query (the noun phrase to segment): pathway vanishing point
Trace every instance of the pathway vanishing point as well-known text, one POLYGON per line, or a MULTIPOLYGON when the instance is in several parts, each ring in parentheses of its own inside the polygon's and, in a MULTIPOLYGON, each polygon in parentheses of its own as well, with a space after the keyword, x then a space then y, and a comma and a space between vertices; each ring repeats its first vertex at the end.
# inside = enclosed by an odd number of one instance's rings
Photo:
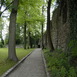
POLYGON ((13 71, 6 77, 47 77, 45 68, 42 54, 42 50, 38 48, 39 49, 35 49, 29 57, 22 63, 13 71))

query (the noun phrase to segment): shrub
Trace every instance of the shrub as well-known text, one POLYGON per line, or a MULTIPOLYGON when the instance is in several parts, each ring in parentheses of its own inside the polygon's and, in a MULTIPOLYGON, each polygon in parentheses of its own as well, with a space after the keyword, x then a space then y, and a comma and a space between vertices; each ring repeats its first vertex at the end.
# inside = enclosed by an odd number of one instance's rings
POLYGON ((56 68, 56 66, 53 66, 51 70, 53 70, 51 72, 51 76, 54 77, 60 77, 60 69, 56 68))
POLYGON ((77 71, 75 67, 74 69, 74 66, 69 63, 69 56, 67 56, 66 52, 56 51, 57 52, 53 51, 55 52, 50 52, 47 50, 45 50, 44 54, 45 52, 46 63, 47 61, 48 70, 49 70, 52 77, 77 77, 76 71, 77 71))
POLYGON ((65 67, 63 65, 60 70, 60 73, 61 77, 66 77, 67 75, 67 71, 65 67))
POLYGON ((68 74, 68 77, 77 77, 76 71, 74 67, 70 67, 68 74))
POLYGON ((4 46, 1 42, 0 44, 0 48, 3 48, 4 46))

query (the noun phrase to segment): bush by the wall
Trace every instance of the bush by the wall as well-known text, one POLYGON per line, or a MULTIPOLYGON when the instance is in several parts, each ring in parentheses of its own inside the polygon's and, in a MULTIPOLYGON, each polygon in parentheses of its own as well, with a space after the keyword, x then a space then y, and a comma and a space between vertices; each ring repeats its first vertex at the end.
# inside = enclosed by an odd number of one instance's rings
POLYGON ((44 50, 44 52, 47 64, 48 69, 50 73, 51 77, 77 77, 77 71, 76 67, 75 67, 69 63, 69 56, 66 56, 68 55, 64 52, 59 51, 49 52, 49 50, 44 50))

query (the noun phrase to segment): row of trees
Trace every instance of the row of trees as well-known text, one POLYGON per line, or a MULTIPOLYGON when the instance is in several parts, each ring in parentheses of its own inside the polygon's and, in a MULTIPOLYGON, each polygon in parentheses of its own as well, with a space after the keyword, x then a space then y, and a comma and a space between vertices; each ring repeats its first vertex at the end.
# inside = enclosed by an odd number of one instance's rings
POLYGON ((1 6, 0 4, 0 18, 2 18, 2 15, 4 11, 8 10, 10 13, 10 17, 9 22, 10 20, 9 27, 9 35, 8 34, 7 37, 9 36, 8 46, 8 58, 14 60, 14 61, 18 61, 18 59, 16 55, 16 52, 15 47, 16 43, 18 44, 23 43, 24 45, 24 49, 28 48, 27 47, 27 46, 31 48, 34 46, 35 47, 38 43, 41 36, 41 27, 42 29, 42 48, 44 48, 43 45, 43 32, 44 32, 43 30, 45 18, 44 15, 44 6, 47 5, 47 29, 48 43, 50 47, 50 51, 51 50, 53 51, 54 49, 51 38, 50 25, 51 25, 50 22, 50 9, 52 1, 53 0, 46 0, 48 1, 40 0, 29 0, 31 1, 27 0, 26 1, 24 0, 1 0, 0 2, 1 6), (4 8, 3 12, 1 9, 4 8))
MULTIPOLYGON (((35 1, 37 0, 30 0, 32 1, 25 0, 27 1, 23 0, 10 0, 10 1, 8 0, 4 1, 6 0, 1 0, 0 3, 1 4, 0 9, 0 17, 2 20, 2 15, 4 11, 8 10, 11 14, 10 13, 10 17, 9 22, 10 20, 9 27, 9 35, 8 34, 7 37, 9 36, 8 48, 8 58, 14 60, 14 61, 18 61, 18 59, 16 55, 16 52, 15 47, 16 43, 22 42, 22 40, 24 44, 24 48, 25 50, 27 45, 27 41, 29 45, 28 46, 32 48, 32 47, 36 45, 37 42, 37 45, 41 34, 41 29, 40 31, 41 26, 41 22, 44 22, 44 18, 41 12, 41 8, 43 3, 43 1, 39 0, 35 1), (6 8, 3 10, 2 12, 2 8, 6 8)), ((2 23, 1 20, 0 22, 2 23)))

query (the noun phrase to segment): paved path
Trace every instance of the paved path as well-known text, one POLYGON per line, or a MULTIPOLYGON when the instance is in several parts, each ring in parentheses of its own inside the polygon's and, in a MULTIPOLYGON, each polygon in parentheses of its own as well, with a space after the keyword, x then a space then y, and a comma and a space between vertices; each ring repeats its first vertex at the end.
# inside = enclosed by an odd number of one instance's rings
POLYGON ((17 68, 9 75, 6 77, 47 77, 46 74, 44 64, 43 62, 42 53, 41 49, 35 49, 29 57, 17 68))

